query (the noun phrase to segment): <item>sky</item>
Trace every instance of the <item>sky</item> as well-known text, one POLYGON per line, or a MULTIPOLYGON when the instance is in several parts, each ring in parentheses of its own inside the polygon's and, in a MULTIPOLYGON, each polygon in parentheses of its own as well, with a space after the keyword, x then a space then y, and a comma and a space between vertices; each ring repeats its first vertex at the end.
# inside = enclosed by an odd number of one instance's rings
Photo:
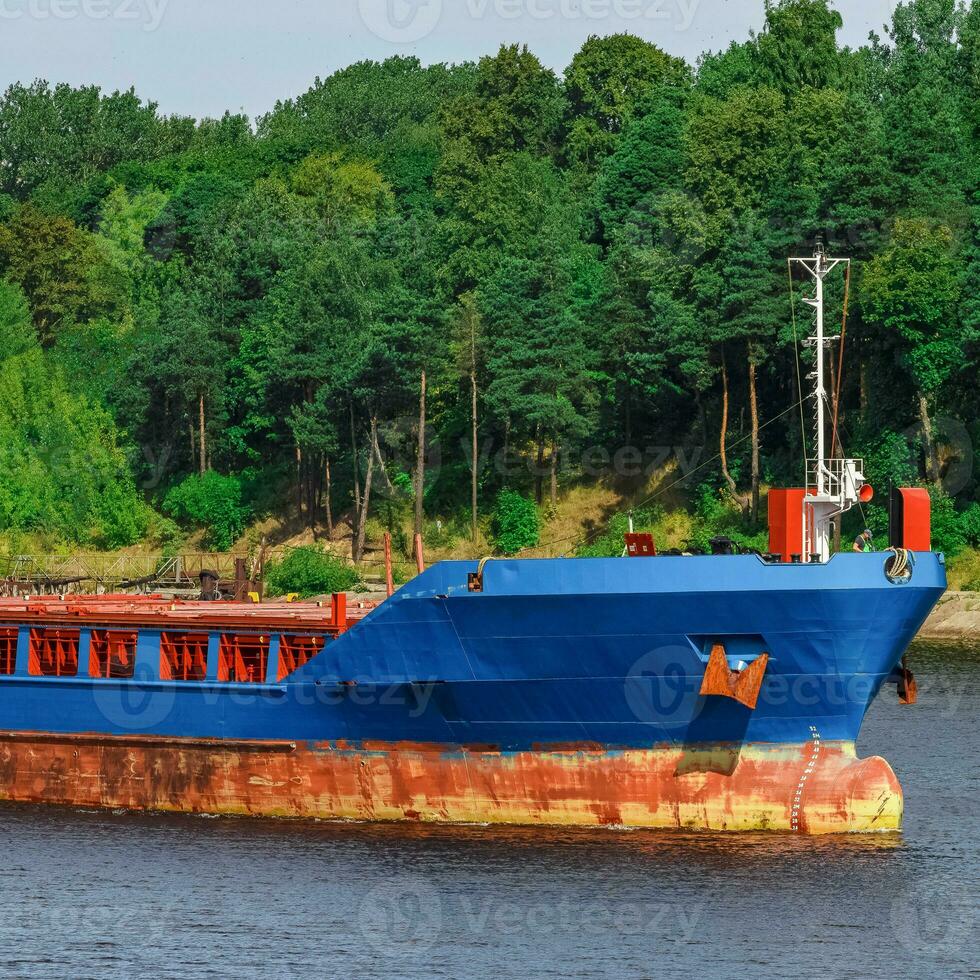
MULTIPOLYGON (((560 73, 587 37, 630 31, 691 62, 703 51, 723 48, 763 25, 763 0, 0 0, 0 87, 37 78, 100 86, 107 91, 134 87, 141 97, 157 102, 163 112, 201 117, 241 111, 253 118, 273 108, 277 101, 303 93, 314 81, 358 60, 413 54, 426 63, 474 60, 505 43, 524 42, 547 64, 560 73)), ((889 20, 896 4, 893 0, 835 0, 845 22, 841 42, 857 46, 889 20)))

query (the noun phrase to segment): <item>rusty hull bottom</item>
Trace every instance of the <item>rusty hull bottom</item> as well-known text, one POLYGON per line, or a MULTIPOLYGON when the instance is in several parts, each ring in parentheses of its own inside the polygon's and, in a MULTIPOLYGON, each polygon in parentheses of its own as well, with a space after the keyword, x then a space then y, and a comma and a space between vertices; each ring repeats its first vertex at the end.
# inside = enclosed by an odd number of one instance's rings
POLYGON ((276 742, 225 742, 158 738, 55 735, 44 733, 0 733, 0 800, 195 813, 352 820, 682 828, 727 831, 771 830, 814 834, 898 830, 903 813, 902 791, 892 770, 882 758, 856 759, 853 743, 812 741, 799 745, 753 745, 606 751, 595 746, 562 746, 560 751, 500 753, 485 745, 447 751, 445 747, 410 744, 359 745, 276 742))

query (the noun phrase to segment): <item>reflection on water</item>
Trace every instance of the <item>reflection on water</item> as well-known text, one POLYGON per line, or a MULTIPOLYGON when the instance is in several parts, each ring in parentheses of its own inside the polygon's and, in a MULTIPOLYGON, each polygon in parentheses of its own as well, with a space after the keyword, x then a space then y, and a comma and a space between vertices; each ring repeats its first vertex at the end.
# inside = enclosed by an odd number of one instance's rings
POLYGON ((4 847, 0 870, 0 937, 5 977, 380 977, 785 977, 948 976, 976 972, 977 896, 980 892, 977 807, 976 721, 980 700, 980 649, 919 645, 910 657, 919 682, 920 704, 903 708, 889 687, 870 711, 859 754, 888 757, 905 787, 907 815, 904 834, 810 838, 785 835, 347 825, 107 814, 27 807, 0 809, 4 847))

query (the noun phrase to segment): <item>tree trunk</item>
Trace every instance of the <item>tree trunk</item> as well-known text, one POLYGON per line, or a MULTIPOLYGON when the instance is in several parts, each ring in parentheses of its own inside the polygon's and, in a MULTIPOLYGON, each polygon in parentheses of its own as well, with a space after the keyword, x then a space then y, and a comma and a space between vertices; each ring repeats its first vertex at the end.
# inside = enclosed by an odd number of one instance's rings
POLYGON ((920 415, 923 431, 924 453, 927 479, 937 487, 941 486, 941 479, 931 419, 929 414, 927 398, 923 392, 919 391, 918 395, 920 415))
MULTIPOLYGON (((366 472, 360 511, 357 521, 357 529, 352 556, 355 562, 361 561, 364 552, 366 524, 369 506, 374 466, 374 453, 368 452, 369 459, 366 472)), ((376 439, 376 418, 371 419, 371 436, 372 440, 376 439)))
POLYGON ((333 534, 332 500, 331 495, 332 491, 331 476, 331 466, 329 456, 325 461, 325 509, 326 525, 328 540, 332 538, 333 534))
POLYGON ((557 496, 559 449, 559 444, 556 438, 552 444, 550 475, 550 504, 553 511, 557 506, 557 496))
POLYGON ((536 503, 540 506, 543 501, 543 481, 544 465, 545 437, 539 425, 537 439, 537 449, 535 473, 535 495, 536 503))
POLYGON ((700 441, 702 448, 706 445, 708 441, 707 421, 705 408, 700 391, 696 390, 694 396, 698 419, 698 427, 700 435, 700 441))
POLYGON ((349 401, 349 405, 351 442, 354 504, 352 524, 352 534, 355 539, 358 531, 361 503, 359 469, 359 457, 356 436, 353 401, 349 401))
POLYGON ((307 504, 310 530, 316 531, 321 497, 321 489, 319 469, 311 459, 307 464, 308 473, 306 478, 307 494, 307 504))
MULTIPOLYGON (((421 372, 416 467, 414 482, 415 500, 414 523, 414 535, 421 536, 423 521, 423 503, 425 464, 425 455, 426 397, 426 373, 424 367, 421 372)), ((413 538, 413 540, 420 540, 420 538, 413 538)))
POLYGON ((863 417, 866 416, 869 406, 869 398, 867 368, 866 362, 862 359, 859 370, 860 396, 860 409, 863 417))
POLYGON ((839 413, 836 360, 832 352, 829 358, 830 384, 830 390, 831 396, 830 400, 831 416, 831 437, 830 455, 832 459, 836 456, 836 449, 839 439, 839 433, 837 427, 839 423, 839 413))
POLYGON ((759 440, 759 422, 756 379, 756 366, 749 353, 748 368, 750 405, 752 458, 751 463, 751 517, 753 524, 758 520, 760 497, 760 463, 759 440))
POLYGON ((733 495, 737 493, 737 487, 728 469, 727 452, 727 437, 729 414, 729 386, 726 360, 723 352, 721 363, 722 391, 722 413, 720 439, 720 457, 722 474, 728 487, 733 495))
POLYGON ((375 437, 372 441, 371 450, 375 455, 378 466, 384 480, 386 488, 389 494, 395 494, 395 488, 388 475, 386 465, 381 452, 379 440, 375 437))
POLYGON ((472 437, 471 488, 471 533, 473 545, 477 544, 478 536, 478 473, 479 469, 478 450, 478 393, 477 378, 474 361, 470 374, 471 388, 471 433, 472 437))
POLYGON ((304 491, 303 480, 302 451, 298 443, 294 450, 295 454, 296 480, 297 493, 296 500, 299 516, 302 517, 304 510, 304 491))
POLYGON ((199 402, 198 406, 199 412, 199 471, 202 476, 206 473, 207 465, 205 417, 205 399, 203 393, 199 397, 199 402))
POLYGON ((625 442, 627 446, 632 446, 632 388, 630 378, 627 377, 625 383, 624 411, 625 417, 625 442))

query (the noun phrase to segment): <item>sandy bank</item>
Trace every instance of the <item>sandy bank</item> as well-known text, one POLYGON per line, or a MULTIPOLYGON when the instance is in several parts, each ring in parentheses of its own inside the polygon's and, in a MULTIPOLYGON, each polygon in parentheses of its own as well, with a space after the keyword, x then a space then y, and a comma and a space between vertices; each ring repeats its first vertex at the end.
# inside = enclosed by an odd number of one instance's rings
POLYGON ((919 636, 925 638, 964 638, 973 637, 980 638, 980 592, 951 592, 945 594, 921 630, 919 636))

